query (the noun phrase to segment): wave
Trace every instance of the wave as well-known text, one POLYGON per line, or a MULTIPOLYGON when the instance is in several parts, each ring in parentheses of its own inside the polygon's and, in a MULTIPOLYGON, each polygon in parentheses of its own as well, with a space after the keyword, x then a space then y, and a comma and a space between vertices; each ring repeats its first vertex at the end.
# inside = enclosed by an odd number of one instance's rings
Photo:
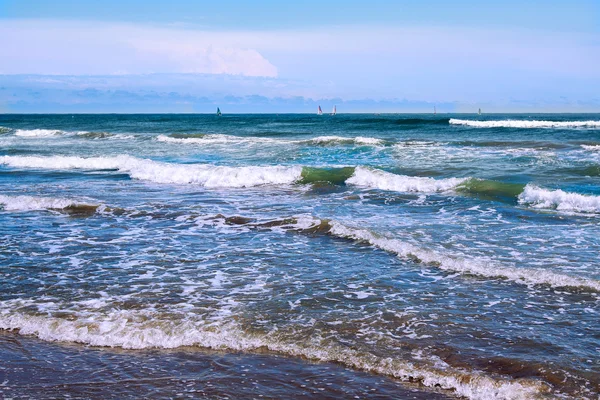
POLYGON ((224 144, 245 143, 249 144, 270 143, 276 143, 277 140, 268 138, 256 137, 244 137, 220 134, 197 134, 188 136, 180 137, 181 135, 174 136, 160 135, 156 137, 156 141, 171 143, 194 144, 224 144))
POLYGON ((61 135, 65 132, 60 130, 42 129, 34 129, 30 130, 22 129, 16 129, 14 135, 21 137, 51 137, 61 135))
POLYGON ((491 180, 477 179, 474 178, 466 180, 456 187, 456 191, 460 193, 472 194, 484 198, 514 201, 523 190, 525 186, 525 184, 509 183, 491 180))
POLYGON ((89 215, 95 213, 99 207, 99 205, 88 204, 79 202, 69 199, 45 197, 38 197, 23 195, 12 196, 0 195, 0 210, 7 211, 23 211, 46 210, 51 210, 58 211, 74 215, 89 215))
POLYGON ((301 183, 309 184, 319 182, 328 182, 332 184, 341 185, 345 184, 348 179, 355 173, 355 167, 327 168, 303 167, 301 174, 301 183))
POLYGON ((583 144, 581 147, 586 150, 595 151, 600 151, 600 145, 588 145, 583 144))
POLYGON ((533 185, 527 185, 522 193, 518 197, 519 203, 536 208, 555 209, 561 211, 568 211, 584 213, 600 213, 600 196, 586 195, 566 192, 562 190, 551 190, 543 189, 533 185))
POLYGON ((6 127, 0 126, 0 134, 6 133, 11 131, 11 129, 6 127))
POLYGON ((541 269, 519 268, 509 266, 497 265, 487 260, 470 259, 451 256, 415 246, 397 239, 388 238, 371 232, 365 229, 356 229, 337 222, 330 222, 330 235, 366 243, 404 258, 435 267, 447 271, 490 278, 504 278, 519 284, 532 285, 546 285, 557 288, 568 287, 583 289, 600 292, 600 281, 592 279, 583 278, 560 274, 541 269))
POLYGON ((135 139, 135 135, 117 134, 106 132, 93 132, 84 131, 74 133, 79 137, 87 139, 135 139))
POLYGON ((548 384, 535 380, 522 378, 516 379, 493 377, 479 371, 469 371, 452 367, 446 364, 437 366, 421 361, 422 365, 391 357, 384 357, 333 343, 317 345, 315 341, 293 342, 277 331, 269 333, 247 333, 232 322, 210 327, 202 321, 194 320, 189 317, 176 320, 165 320, 148 311, 135 311, 114 310, 105 315, 93 314, 75 320, 46 316, 38 316, 15 312, 3 305, 0 315, 0 329, 15 331, 22 335, 33 335, 45 341, 72 342, 95 346, 116 347, 131 349, 164 348, 175 348, 185 346, 196 346, 210 349, 250 353, 267 351, 275 354, 305 358, 312 361, 325 362, 336 362, 351 368, 393 377, 405 381, 419 383, 424 386, 452 391, 457 395, 471 399, 510 399, 533 398, 550 391, 548 384))
POLYGON ((520 204, 525 204, 537 208, 551 208, 563 211, 572 211, 586 213, 600 213, 600 197, 565 192, 561 190, 550 191, 527 185, 515 184, 471 178, 457 178, 435 179, 428 177, 417 177, 395 174, 381 170, 364 167, 321 168, 296 166, 244 166, 236 167, 207 164, 174 164, 122 155, 113 157, 98 157, 86 158, 71 156, 53 156, 49 157, 29 156, 0 156, 0 164, 21 168, 64 170, 78 169, 87 170, 113 170, 128 174, 131 178, 158 183, 171 184, 194 184, 209 188, 240 188, 267 185, 311 184, 319 182, 328 182, 335 185, 352 185, 363 188, 384 190, 397 192, 440 193, 450 192, 476 195, 480 197, 512 201, 516 198, 520 204))
POLYGON ((483 128, 600 128, 600 121, 554 121, 532 120, 506 120, 482 121, 455 119, 453 118, 449 120, 449 124, 454 125, 462 125, 483 128))
POLYGON ((204 216, 203 221, 219 225, 241 225, 247 228, 262 229, 275 229, 310 234, 330 235, 334 237, 365 243, 413 262, 451 272, 488 278, 500 278, 528 286, 539 285, 545 285, 557 288, 572 288, 596 292, 600 292, 600 281, 581 277, 575 277, 541 269, 527 268, 520 268, 496 263, 488 259, 468 258, 446 254, 375 233, 367 229, 355 228, 337 221, 316 218, 310 215, 304 215, 267 221, 257 221, 253 219, 238 216, 228 217, 219 214, 212 216, 204 216))
POLYGON ((336 143, 345 144, 372 145, 381 145, 385 142, 380 139, 368 137, 352 137, 330 136, 322 136, 302 141, 296 141, 300 143, 325 144, 338 144, 336 143))
POLYGON ((435 179, 427 177, 414 177, 402 175, 398 175, 380 170, 363 167, 356 167, 354 174, 345 183, 363 187, 400 192, 411 192, 432 193, 450 191, 470 178, 459 178, 435 179))
POLYGON ((131 178, 161 183, 186 184, 196 184, 206 187, 247 187, 272 184, 291 184, 301 179, 302 167, 266 166, 252 166, 236 167, 218 166, 207 164, 173 164, 126 156, 81 158, 82 157, 66 156, 38 157, 31 156, 1 156, 0 163, 14 167, 18 167, 42 169, 54 169, 115 170, 128 174, 131 178))
POLYGON ((297 166, 247 166, 239 167, 217 166, 209 164, 175 164, 155 161, 122 155, 113 157, 98 157, 86 158, 71 156, 40 157, 36 156, 0 156, 0 163, 13 167, 45 169, 54 169, 115 170, 128 174, 131 178, 161 183, 188 184, 196 184, 207 187, 245 187, 326 181, 336 184, 344 183, 361 187, 402 192, 415 192, 430 193, 450 191, 469 178, 451 178, 438 180, 426 177, 414 177, 398 175, 380 170, 362 167, 326 168, 317 168, 297 166))
POLYGON ((14 131, 14 136, 29 138, 46 138, 64 136, 75 136, 87 139, 106 139, 110 138, 115 139, 130 139, 135 137, 131 135, 117 134, 106 132, 82 131, 68 131, 48 129, 18 129, 14 131))
POLYGON ((376 145, 381 145, 385 142, 380 139, 368 137, 352 137, 330 136, 321 136, 309 139, 299 140, 293 140, 277 139, 258 137, 246 137, 218 134, 203 134, 183 137, 174 135, 170 136, 162 135, 157 136, 156 140, 161 142, 204 145, 209 144, 231 144, 235 143, 258 144, 262 144, 266 143, 273 144, 282 144, 286 145, 293 144, 315 144, 319 145, 338 144, 376 145))

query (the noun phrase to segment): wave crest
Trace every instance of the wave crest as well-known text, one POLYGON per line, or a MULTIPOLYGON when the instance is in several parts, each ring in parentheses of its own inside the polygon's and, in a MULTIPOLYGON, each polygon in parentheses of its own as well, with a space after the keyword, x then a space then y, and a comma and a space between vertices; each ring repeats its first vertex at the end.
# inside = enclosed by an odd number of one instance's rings
POLYGON ((450 178, 437 180, 429 177, 414 177, 402 175, 398 175, 380 170, 361 167, 356 167, 354 174, 346 181, 347 184, 383 190, 402 192, 411 192, 432 193, 449 191, 455 188, 470 178, 450 178))
POLYGON ((0 195, 0 209, 7 211, 23 211, 46 210, 53 210, 65 212, 71 214, 90 214, 95 213, 99 206, 90 204, 83 203, 69 199, 46 197, 38 197, 22 195, 14 196, 0 195))
POLYGON ((454 257, 418 247, 402 241, 381 236, 364 229, 352 228, 337 222, 331 222, 329 233, 335 236, 363 242, 405 258, 436 267, 443 270, 491 278, 504 278, 519 284, 532 285, 548 285, 554 287, 565 287, 582 288, 600 293, 600 281, 591 279, 576 277, 555 273, 543 269, 518 268, 509 266, 497 265, 487 260, 482 260, 454 257))
POLYGON ((82 158, 83 157, 65 156, 39 157, 30 156, 1 156, 0 163, 14 167, 19 167, 45 169, 75 169, 98 170, 116 170, 128 174, 131 178, 161 183, 188 184, 196 184, 206 187, 247 187, 272 184, 292 184, 301 178, 302 167, 266 166, 247 166, 239 167, 217 166, 206 164, 173 164, 128 156, 82 158))
POLYGON ((600 128, 600 121, 554 121, 532 120, 506 120, 482 121, 455 119, 453 118, 449 120, 449 124, 454 125, 462 125, 481 128, 600 128))
POLYGON ((576 193, 571 193, 560 190, 551 190, 543 189, 533 185, 527 185, 518 198, 520 204, 528 205, 535 208, 540 208, 555 209, 561 211, 569 211, 585 213, 600 213, 600 196, 584 195, 576 193))
POLYGON ((64 132, 60 130, 42 129, 34 129, 30 130, 22 129, 16 129, 14 135, 21 137, 51 137, 60 135, 64 133, 64 132))
POLYGON ((405 381, 418 382, 426 387, 440 387, 470 399, 482 399, 531 398, 549 391, 548 384, 528 379, 505 379, 492 377, 478 371, 467 371, 450 367, 417 366, 401 359, 379 357, 370 353, 334 344, 318 345, 313 342, 290 342, 279 337, 277 332, 248 334, 231 322, 211 329, 200 321, 184 320, 161 320, 150 312, 112 311, 105 315, 96 315, 74 320, 42 316, 32 316, 4 309, 0 314, 0 329, 17 331, 23 335, 33 335, 45 341, 75 342, 96 346, 136 349, 155 348, 174 348, 184 346, 196 346, 218 350, 252 352, 267 350, 274 353, 289 356, 306 358, 315 361, 340 363, 348 367, 394 377, 405 381))

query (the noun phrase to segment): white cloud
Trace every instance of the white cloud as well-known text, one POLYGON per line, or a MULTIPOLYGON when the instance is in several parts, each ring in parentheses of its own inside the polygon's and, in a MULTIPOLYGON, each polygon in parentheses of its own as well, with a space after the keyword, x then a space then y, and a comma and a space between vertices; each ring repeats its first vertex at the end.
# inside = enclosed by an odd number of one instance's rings
POLYGON ((0 20, 0 46, 3 50, 2 72, 6 74, 57 74, 62 75, 172 73, 201 73, 277 77, 277 68, 255 49, 221 40, 216 32, 201 32, 122 24, 24 20, 18 21, 0 20))
MULTIPOLYGON (((600 41, 598 35, 535 30, 430 26, 333 26, 301 30, 243 31, 209 31, 175 26, 41 20, 0 20, 1 71, 8 74, 61 74, 84 75, 169 73, 204 73, 276 78, 278 82, 301 81, 293 90, 272 86, 273 95, 303 95, 312 97, 375 98, 407 98, 430 101, 474 101, 519 98, 531 99, 564 96, 583 100, 595 97, 600 89, 600 41)), ((246 83, 240 83, 239 91, 243 93, 246 83)))

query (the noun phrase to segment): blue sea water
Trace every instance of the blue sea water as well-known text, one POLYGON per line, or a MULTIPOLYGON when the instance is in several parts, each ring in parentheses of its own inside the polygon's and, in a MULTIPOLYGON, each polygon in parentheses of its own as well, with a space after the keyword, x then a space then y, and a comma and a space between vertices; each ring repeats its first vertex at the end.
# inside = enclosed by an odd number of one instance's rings
POLYGON ((0 115, 0 360, 0 395, 7 397, 78 397, 123 398, 139 396, 241 398, 246 397, 527 399, 532 398, 598 398, 600 391, 600 114, 483 115, 340 115, 0 115))

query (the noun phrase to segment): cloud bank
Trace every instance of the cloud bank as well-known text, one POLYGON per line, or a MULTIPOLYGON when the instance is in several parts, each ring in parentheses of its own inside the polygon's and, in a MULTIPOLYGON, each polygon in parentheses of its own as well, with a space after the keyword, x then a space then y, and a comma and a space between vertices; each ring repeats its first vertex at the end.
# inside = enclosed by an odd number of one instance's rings
POLYGON ((564 32, 518 29, 446 26, 334 26, 293 29, 247 30, 214 30, 184 25, 160 25, 89 21, 29 20, 0 19, 0 75, 12 93, 4 92, 4 103, 16 107, 18 97, 29 104, 35 103, 36 89, 50 96, 42 81, 58 75, 65 77, 52 93, 70 104, 81 100, 79 90, 97 91, 104 94, 120 90, 142 98, 160 93, 176 93, 185 104, 187 96, 212 98, 221 105, 228 96, 252 99, 254 95, 270 98, 341 99, 345 101, 364 100, 410 99, 421 104, 465 104, 465 111, 481 106, 488 110, 562 110, 596 110, 600 91, 600 37, 597 33, 564 32), (124 78, 109 80, 107 76, 119 76, 124 78))
POLYGON ((166 73, 201 73, 272 77, 277 77, 277 68, 255 49, 231 41, 225 42, 214 33, 162 28, 141 25, 33 20, 0 21, 0 45, 4 60, 0 66, 0 73, 7 74, 82 75, 166 73))

